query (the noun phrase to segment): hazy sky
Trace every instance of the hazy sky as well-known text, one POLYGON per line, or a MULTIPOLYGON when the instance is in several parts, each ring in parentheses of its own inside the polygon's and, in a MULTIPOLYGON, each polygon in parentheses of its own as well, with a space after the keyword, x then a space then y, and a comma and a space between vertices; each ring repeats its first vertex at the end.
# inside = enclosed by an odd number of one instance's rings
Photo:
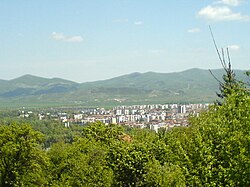
POLYGON ((31 74, 50 78, 59 77, 79 82, 83 82, 104 79, 134 72, 145 72, 149 71, 162 72, 180 71, 191 68, 199 68, 208 69, 221 68, 215 51, 209 31, 208 24, 212 27, 218 46, 230 48, 233 68, 240 69, 250 69, 250 0, 0 0, 0 79, 11 79, 26 74, 31 74))

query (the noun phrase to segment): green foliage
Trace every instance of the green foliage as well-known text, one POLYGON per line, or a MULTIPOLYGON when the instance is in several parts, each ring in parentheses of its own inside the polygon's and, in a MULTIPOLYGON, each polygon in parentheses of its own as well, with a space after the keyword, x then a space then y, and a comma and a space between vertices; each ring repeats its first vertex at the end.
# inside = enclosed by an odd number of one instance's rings
POLYGON ((150 161, 146 167, 146 171, 147 171, 144 175, 145 180, 144 183, 145 186, 158 187, 169 186, 182 187, 186 186, 185 183, 185 177, 182 172, 182 169, 178 166, 165 163, 162 166, 159 161, 152 159, 154 160, 150 161))
POLYGON ((53 145, 49 151, 48 154, 52 164, 50 169, 52 178, 51 185, 54 186, 70 186, 74 187, 81 186, 100 186, 106 187, 111 186, 112 180, 112 170, 106 166, 105 153, 105 149, 103 149, 101 145, 96 142, 90 141, 84 138, 81 138, 73 144, 58 143, 53 145))
POLYGON ((46 184, 45 170, 48 163, 45 154, 41 149, 39 145, 41 142, 43 137, 41 133, 35 131, 28 125, 24 125, 20 126, 16 124, 12 124, 8 126, 4 125, 0 126, 0 186, 4 187, 21 186, 45 186, 46 184))
POLYGON ((121 136, 125 134, 124 129, 122 126, 112 124, 108 125, 106 125, 100 122, 95 122, 97 123, 92 123, 92 124, 84 128, 83 129, 83 133, 82 131, 83 136, 89 139, 93 139, 96 141, 98 141, 108 145, 112 144, 112 142, 120 140, 121 136))
POLYGON ((48 148, 54 143, 60 142, 71 143, 73 142, 74 138, 81 136, 82 130, 83 127, 78 125, 72 125, 69 127, 65 127, 61 122, 53 121, 41 121, 43 122, 36 120, 38 121, 34 121, 31 123, 33 128, 38 131, 42 132, 45 136, 44 147, 47 148, 48 148))
POLYGON ((147 164, 151 156, 148 151, 149 151, 147 147, 141 143, 140 144, 134 143, 119 143, 112 145, 109 149, 109 153, 107 158, 109 166, 111 167, 114 172, 115 181, 114 182, 115 186, 142 186, 143 184, 143 176, 146 172, 145 167, 147 164))
POLYGON ((249 147, 250 143, 250 99, 249 94, 245 91, 233 90, 232 93, 225 98, 222 106, 215 105, 210 107, 210 109, 202 114, 199 118, 192 118, 190 121, 192 125, 189 128, 175 129, 166 135, 165 140, 172 151, 174 156, 171 161, 183 169, 186 180, 186 185, 190 186, 249 186, 250 184, 249 180, 250 176, 249 168, 250 166, 250 151, 249 147))
POLYGON ((231 65, 230 62, 228 67, 224 66, 225 74, 223 76, 223 82, 220 82, 220 92, 222 93, 217 93, 218 96, 223 99, 224 98, 232 94, 233 91, 237 89, 241 88, 241 83, 237 80, 235 76, 236 76, 234 72, 231 68, 231 65))
POLYGON ((0 125, 8 124, 17 123, 21 125, 28 124, 36 131, 37 131, 41 132, 44 136, 43 140, 43 144, 42 146, 46 149, 50 147, 53 143, 62 142, 68 143, 72 143, 74 139, 81 136, 83 127, 79 125, 70 125, 70 127, 65 127, 60 121, 48 120, 42 120, 22 118, 16 118, 16 119, 12 116, 16 116, 18 115, 13 115, 13 111, 9 112, 9 111, 3 113, 0 117, 0 125), (12 117, 7 117, 10 116, 12 117))

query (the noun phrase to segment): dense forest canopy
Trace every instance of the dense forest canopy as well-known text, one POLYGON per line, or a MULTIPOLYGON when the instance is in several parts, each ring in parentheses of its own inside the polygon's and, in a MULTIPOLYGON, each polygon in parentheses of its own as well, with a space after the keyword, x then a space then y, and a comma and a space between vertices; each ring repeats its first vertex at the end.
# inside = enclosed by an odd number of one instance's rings
POLYGON ((23 186, 106 186, 227 186, 250 186, 250 180, 250 97, 250 93, 246 84, 234 80, 233 85, 227 86, 230 80, 226 79, 226 74, 221 92, 221 100, 212 105, 198 117, 190 117, 190 127, 177 127, 167 131, 161 130, 157 133, 146 129, 129 128, 117 125, 107 125, 97 122, 84 127, 75 125, 67 128, 56 122, 41 122, 35 121, 31 122, 23 121, 16 122, 5 117, 1 118, 0 135, 0 186, 4 187, 23 186))

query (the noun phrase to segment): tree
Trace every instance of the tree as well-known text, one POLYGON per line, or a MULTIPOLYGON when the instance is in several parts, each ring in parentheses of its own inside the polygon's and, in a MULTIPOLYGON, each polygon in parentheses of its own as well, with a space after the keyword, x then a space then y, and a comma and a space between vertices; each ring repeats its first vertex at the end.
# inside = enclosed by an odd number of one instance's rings
MULTIPOLYGON (((226 98, 227 97, 232 94, 233 91, 238 91, 236 90, 242 91, 240 90, 245 89, 243 82, 237 80, 236 77, 236 76, 231 66, 231 60, 229 50, 230 49, 226 48, 226 53, 225 55, 225 51, 222 47, 221 52, 220 52, 217 46, 211 27, 209 27, 210 29, 210 31, 213 41, 219 60, 222 67, 225 72, 222 78, 224 79, 221 81, 213 74, 211 70, 209 70, 212 76, 218 81, 219 85, 220 92, 218 93, 217 91, 217 96, 222 99, 226 98)), ((215 102, 220 105, 223 104, 219 101, 215 102)))
POLYGON ((89 139, 93 139, 96 141, 98 141, 107 146, 111 144, 115 141, 120 141, 122 136, 125 135, 124 128, 121 126, 112 124, 106 125, 100 122, 94 122, 96 123, 92 123, 92 124, 85 127, 83 129, 82 135, 87 138, 89 139))
POLYGON ((40 132, 35 131, 28 125, 22 125, 13 124, 9 125, 4 125, 0 126, 0 186, 4 187, 23 186, 44 186, 47 184, 46 179, 46 169, 48 162, 45 154, 42 150, 39 144, 43 141, 43 136, 40 132))
POLYGON ((250 134, 249 136, 250 128, 250 95, 244 90, 232 90, 231 94, 224 98, 222 105, 213 105, 206 111, 202 113, 199 117, 190 118, 190 126, 186 128, 175 128, 167 133, 165 137, 166 146, 170 148, 172 154, 166 155, 169 162, 181 168, 182 173, 185 175, 185 181, 187 186, 250 186, 250 169, 249 171, 250 163, 250 134))
POLYGON ((186 186, 185 181, 185 177, 182 172, 182 169, 178 166, 168 163, 167 162, 162 165, 161 166, 160 162, 154 159, 152 159, 148 164, 146 167, 147 172, 144 175, 144 186, 158 187, 167 186, 173 186, 182 187, 186 186))
POLYGON ((54 144, 48 152, 49 157, 51 162, 51 166, 50 170, 52 179, 50 183, 51 186, 67 186, 71 187, 86 186, 107 187, 111 186, 112 182, 112 170, 107 166, 105 158, 106 150, 97 142, 84 138, 80 138, 73 143, 74 144, 69 144, 61 142, 54 144))
POLYGON ((143 176, 146 172, 145 167, 147 164, 151 156, 147 147, 147 146, 142 143, 136 143, 118 142, 110 146, 108 156, 107 155, 108 164, 113 171, 114 173, 114 185, 117 186, 143 186, 143 182, 144 176, 143 176))
MULTIPOLYGON (((181 168, 182 173, 185 175, 185 182, 187 186, 250 186, 250 170, 249 172, 250 162, 250 134, 249 136, 250 128, 250 95, 249 88, 246 87, 247 83, 237 80, 234 71, 232 70, 230 57, 228 48, 226 51, 226 56, 223 48, 220 54, 210 27, 211 34, 221 64, 225 72, 221 81, 214 76, 211 70, 209 71, 219 83, 220 92, 216 94, 223 100, 218 101, 198 117, 194 117, 189 119, 190 126, 186 128, 176 128, 165 134, 164 138, 167 145, 174 156, 168 156, 169 163, 171 163, 181 168)), ((246 72, 246 76, 250 76, 250 72, 246 72)))

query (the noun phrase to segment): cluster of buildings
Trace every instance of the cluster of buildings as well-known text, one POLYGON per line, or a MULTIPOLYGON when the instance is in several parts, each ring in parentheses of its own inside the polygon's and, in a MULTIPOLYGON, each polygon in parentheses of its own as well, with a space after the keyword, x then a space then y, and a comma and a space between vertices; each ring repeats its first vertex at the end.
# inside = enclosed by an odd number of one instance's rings
MULTIPOLYGON (((38 115, 39 120, 43 120, 48 119, 61 121, 68 128, 71 124, 75 124, 84 125, 90 123, 99 121, 106 124, 120 124, 140 128, 149 128, 157 132, 159 128, 171 128, 175 126, 188 126, 188 117, 191 115, 199 115, 200 112, 208 107, 209 104, 154 104, 150 105, 143 105, 121 106, 114 107, 113 109, 95 108, 62 108, 52 109, 46 112, 38 112, 37 117, 38 115)), ((24 111, 20 111, 20 117, 29 117, 32 113, 33 117, 34 115, 32 111, 26 111, 22 110, 24 111)))

